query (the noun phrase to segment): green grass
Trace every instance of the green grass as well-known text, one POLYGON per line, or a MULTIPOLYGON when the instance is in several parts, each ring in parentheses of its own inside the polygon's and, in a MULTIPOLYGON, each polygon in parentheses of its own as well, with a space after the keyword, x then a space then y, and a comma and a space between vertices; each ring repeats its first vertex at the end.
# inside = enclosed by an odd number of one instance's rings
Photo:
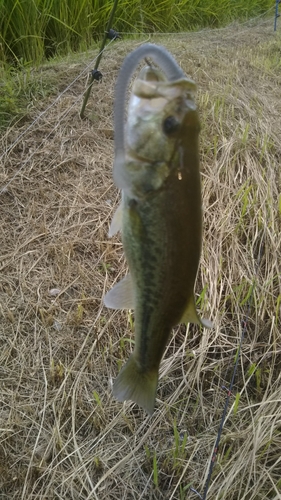
MULTIPOLYGON (((45 75, 44 80, 34 76, 34 68, 47 59, 87 49, 100 38, 104 31, 113 5, 113 1, 91 0, 63 0, 58 2, 54 0, 0 0, 0 131, 25 116, 30 103, 46 97, 55 91, 56 82, 45 75)), ((265 12, 272 6, 271 0, 250 0, 246 2, 229 0, 184 0, 142 1, 119 0, 113 25, 119 31, 139 33, 148 32, 174 32, 192 30, 196 28, 221 26, 234 19, 247 19, 265 12)), ((217 99, 214 112, 220 121, 224 118, 219 116, 224 104, 217 99)), ((275 53, 268 62, 272 67, 280 64, 275 53)), ((247 140, 248 129, 246 124, 241 138, 242 142, 247 140)), ((266 145, 262 144, 261 156, 266 145)))
POLYGON ((12 69, 8 76, 6 96, 16 93, 30 100, 25 123, 17 122, 0 136, 0 150, 6 153, 0 162, 1 187, 11 182, 0 196, 1 233, 0 237, 0 498, 4 500, 80 499, 195 500, 190 485, 202 494, 227 392, 221 386, 229 387, 241 331, 241 322, 248 312, 247 328, 207 500, 279 500, 281 493, 281 395, 280 273, 281 223, 280 133, 281 125, 280 83, 281 69, 276 56, 281 50, 280 33, 273 34, 272 19, 261 19, 256 25, 235 23, 223 30, 152 38, 155 42, 166 46, 197 84, 197 101, 201 120, 200 147, 204 223, 202 255, 196 286, 197 308, 214 322, 214 328, 207 332, 194 325, 181 325, 173 330, 162 361, 155 412, 150 418, 132 402, 121 404, 112 396, 112 383, 134 346, 134 317, 132 312, 107 310, 101 302, 105 292, 127 272, 120 236, 108 239, 108 226, 121 197, 112 180, 113 147, 112 134, 114 85, 124 57, 148 37, 111 44, 103 55, 102 64, 106 69, 103 81, 94 87, 88 106, 95 114, 95 120, 81 120, 79 116, 86 78, 79 77, 72 86, 67 87, 97 54, 98 49, 47 63, 35 71, 25 69, 21 77, 12 69), (249 311, 248 302, 255 281, 254 296, 249 311), (264 248, 258 265, 261 242, 264 248))
POLYGON ((36 106, 40 106, 40 102, 52 94, 55 95, 58 89, 59 82, 51 69, 48 73, 41 70, 38 71, 28 67, 15 68, 12 66, 7 66, 0 68, 0 131, 1 131, 12 125, 17 121, 27 119, 29 111, 36 106))
MULTIPOLYGON (((70 50, 74 51, 83 50, 91 45, 93 39, 97 39, 105 30, 113 2, 108 0, 0 0, 0 60, 21 64, 40 64, 45 58, 49 58, 57 54, 65 54, 70 50)), ((256 16, 264 12, 272 6, 272 0, 204 0, 140 0, 119 0, 113 24, 114 28, 122 32, 174 32, 190 30, 201 27, 218 27, 237 19, 241 20, 256 16)))

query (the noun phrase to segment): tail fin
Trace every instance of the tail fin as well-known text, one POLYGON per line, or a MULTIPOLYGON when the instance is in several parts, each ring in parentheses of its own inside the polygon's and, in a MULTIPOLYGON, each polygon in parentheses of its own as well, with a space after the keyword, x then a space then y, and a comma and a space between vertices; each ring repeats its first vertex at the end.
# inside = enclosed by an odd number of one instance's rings
POLYGON ((158 381, 158 370, 155 370, 147 372, 140 371, 135 359, 134 354, 132 354, 115 381, 113 387, 113 393, 116 398, 117 399, 122 402, 126 400, 132 400, 144 409, 148 414, 152 415, 154 409, 156 393, 158 381))

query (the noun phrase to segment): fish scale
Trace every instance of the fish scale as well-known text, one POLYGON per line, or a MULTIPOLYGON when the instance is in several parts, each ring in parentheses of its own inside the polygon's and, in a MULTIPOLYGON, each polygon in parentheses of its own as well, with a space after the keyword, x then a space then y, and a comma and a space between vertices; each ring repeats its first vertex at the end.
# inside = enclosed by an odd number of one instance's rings
MULTIPOLYGON (((122 203, 113 219, 110 235, 120 229, 129 270, 129 274, 105 295, 105 304, 112 308, 134 308, 135 343, 133 352, 114 383, 113 392, 119 401, 132 400, 140 405, 151 415, 154 409, 160 363, 173 327, 182 322, 192 322, 210 328, 211 322, 200 318, 195 309, 194 287, 200 258, 202 235, 202 220, 198 138, 200 129, 198 114, 193 98, 194 83, 183 77, 175 81, 170 81, 157 69, 143 68, 133 87, 129 104, 126 128, 127 138, 122 155, 122 149, 117 143, 118 161, 114 168, 116 185, 122 189, 122 203), (120 162, 123 153, 123 166, 120 162)), ((160 47, 161 53, 166 50, 160 47)))

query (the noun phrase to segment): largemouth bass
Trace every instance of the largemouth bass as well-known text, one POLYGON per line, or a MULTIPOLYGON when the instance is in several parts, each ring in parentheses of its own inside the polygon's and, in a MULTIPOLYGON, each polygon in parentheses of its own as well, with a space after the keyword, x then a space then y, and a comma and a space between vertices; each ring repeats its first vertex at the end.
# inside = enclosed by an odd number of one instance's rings
POLYGON ((146 44, 131 53, 125 60, 117 81, 115 115, 115 161, 113 174, 116 185, 122 190, 122 201, 113 218, 109 233, 111 236, 121 228, 122 241, 130 273, 106 294, 104 301, 107 308, 134 309, 135 329, 135 344, 133 352, 114 383, 113 392, 118 401, 133 400, 152 415, 154 409, 160 362, 173 327, 180 323, 193 322, 208 328, 212 326, 211 322, 200 318, 195 309, 194 286, 200 258, 202 234, 201 192, 199 166, 198 137, 200 128, 198 114, 194 100, 195 83, 187 78, 170 54, 162 47, 146 44), (124 103, 129 80, 140 59, 149 54, 165 72, 149 66, 142 69, 133 86, 129 103, 126 130, 126 140, 124 140, 124 103))

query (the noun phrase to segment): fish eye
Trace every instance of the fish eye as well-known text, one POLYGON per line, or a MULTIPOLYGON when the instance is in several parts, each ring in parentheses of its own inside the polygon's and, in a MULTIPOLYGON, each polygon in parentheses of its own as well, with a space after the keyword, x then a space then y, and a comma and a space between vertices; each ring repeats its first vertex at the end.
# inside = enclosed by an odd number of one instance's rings
POLYGON ((165 134, 169 135, 175 132, 176 132, 179 127, 179 123, 177 119, 173 116, 169 116, 164 120, 163 125, 163 130, 165 134))

